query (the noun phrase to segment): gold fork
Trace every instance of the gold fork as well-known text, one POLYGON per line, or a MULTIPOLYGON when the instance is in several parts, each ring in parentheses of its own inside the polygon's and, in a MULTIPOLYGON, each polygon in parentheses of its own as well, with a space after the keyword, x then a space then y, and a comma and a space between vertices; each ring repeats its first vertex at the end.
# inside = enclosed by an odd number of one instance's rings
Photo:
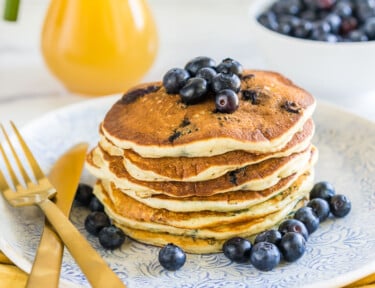
POLYGON ((56 190, 47 179, 13 122, 10 122, 20 146, 24 153, 36 180, 35 183, 31 180, 26 171, 25 167, 22 163, 3 125, 0 125, 2 131, 25 184, 22 184, 17 177, 8 157, 7 156, 3 147, 0 142, 0 150, 13 185, 15 189, 11 188, 8 184, 3 173, 0 170, 0 190, 3 194, 4 198, 13 206, 17 206, 37 205, 43 212, 58 234, 85 275, 92 287, 126 287, 121 281, 75 227, 50 199, 56 194, 56 190))

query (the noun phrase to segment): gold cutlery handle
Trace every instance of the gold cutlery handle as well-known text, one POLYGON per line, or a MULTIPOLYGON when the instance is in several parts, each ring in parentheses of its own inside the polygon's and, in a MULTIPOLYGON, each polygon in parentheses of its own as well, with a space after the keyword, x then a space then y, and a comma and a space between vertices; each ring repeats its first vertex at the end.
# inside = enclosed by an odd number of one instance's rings
POLYGON ((31 273, 30 273, 28 278, 26 288, 52 287, 58 287, 59 283, 61 263, 63 255, 63 245, 59 237, 56 233, 51 226, 47 220, 41 237, 41 242, 44 245, 40 245, 37 251, 31 273))
POLYGON ((58 234, 70 252, 70 253, 85 275, 92 287, 100 287, 112 288, 125 287, 125 286, 115 273, 110 268, 101 257, 68 219, 55 204, 48 199, 45 200, 38 203, 38 205, 43 211, 47 218, 58 234))

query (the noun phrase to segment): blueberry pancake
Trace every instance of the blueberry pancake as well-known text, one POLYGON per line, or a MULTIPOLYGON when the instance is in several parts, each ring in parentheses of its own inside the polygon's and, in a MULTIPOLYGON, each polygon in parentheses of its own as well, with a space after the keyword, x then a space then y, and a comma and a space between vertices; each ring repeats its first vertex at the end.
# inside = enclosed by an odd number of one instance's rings
POLYGON ((240 150, 256 153, 265 153, 274 152, 282 149, 303 126, 306 121, 310 118, 315 108, 315 100, 308 92, 296 86, 288 79, 277 73, 265 71, 247 70, 243 75, 239 94, 240 98, 238 109, 232 113, 218 113, 213 97, 208 96, 199 103, 192 105, 184 105, 179 94, 168 94, 161 82, 142 84, 132 89, 113 105, 104 118, 101 128, 105 137, 118 147, 124 149, 131 149, 143 157, 153 158, 168 157, 208 157, 225 153, 231 151, 240 150))
MULTIPOLYGON (((258 191, 252 190, 240 190, 217 194, 209 196, 197 196, 183 197, 183 199, 162 194, 155 194, 146 197, 142 193, 138 193, 130 189, 121 189, 116 186, 116 189, 138 201, 150 207, 160 209, 166 209, 170 211, 179 212, 213 211, 222 212, 238 211, 250 208, 250 207, 265 201, 273 197, 292 186, 295 181, 304 173, 311 170, 318 158, 317 151, 314 151, 314 153, 306 166, 289 176, 282 178, 274 185, 266 189, 258 191)), ((98 176, 104 181, 109 181, 108 178, 98 176)), ((115 184, 114 180, 109 182, 115 184)))
POLYGON ((150 181, 186 181, 191 182, 202 181, 217 178, 232 170, 258 163, 271 158, 275 158, 284 157, 307 149, 311 142, 311 139, 314 133, 314 124, 311 118, 304 125, 301 131, 297 132, 284 148, 279 151, 270 153, 256 154, 243 151, 233 151, 210 157, 174 157, 152 158, 144 158, 133 151, 129 149, 124 150, 115 146, 101 134, 100 146, 108 153, 114 156, 123 156, 124 166, 131 176, 139 180, 150 181))
POLYGON ((314 147, 310 147, 304 151, 284 157, 268 159, 259 163, 247 166, 234 170, 214 179, 196 182, 169 181, 163 182, 141 181, 134 178, 130 175, 124 167, 121 156, 111 156, 99 147, 90 152, 87 163, 87 167, 91 173, 99 178, 108 179, 116 183, 116 186, 123 189, 129 189, 139 193, 139 195, 149 196, 155 194, 162 194, 180 198, 192 196, 208 196, 231 191, 246 190, 251 190, 260 191, 268 188, 279 182, 281 178, 286 177, 295 173, 307 165, 316 150, 314 147))

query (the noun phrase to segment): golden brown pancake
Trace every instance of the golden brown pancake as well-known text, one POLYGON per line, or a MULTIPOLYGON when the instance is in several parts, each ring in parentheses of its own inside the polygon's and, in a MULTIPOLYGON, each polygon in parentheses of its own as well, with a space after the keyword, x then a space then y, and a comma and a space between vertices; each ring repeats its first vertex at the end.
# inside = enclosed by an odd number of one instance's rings
POLYGON ((214 228, 198 229, 191 230, 175 228, 171 226, 163 226, 164 231, 159 229, 161 225, 155 224, 153 228, 151 224, 147 229, 141 229, 148 225, 144 222, 134 221, 130 219, 126 219, 118 214, 117 209, 103 189, 99 194, 97 189, 95 192, 98 198, 104 203, 106 212, 112 220, 115 225, 123 229, 126 234, 131 237, 142 242, 160 246, 172 242, 184 249, 186 252, 195 253, 209 253, 218 252, 218 245, 214 250, 210 244, 209 246, 207 241, 214 243, 222 243, 226 240, 235 236, 246 237, 250 237, 260 232, 275 226, 298 208, 302 206, 305 201, 305 198, 292 202, 282 209, 274 213, 259 218, 244 222, 233 223, 225 225, 220 225, 214 228), (198 238, 203 241, 198 241, 200 249, 194 245, 190 246, 185 244, 194 243, 198 238), (168 239, 174 240, 168 242, 160 241, 168 239), (144 237, 146 235, 152 238, 144 237))
MULTIPOLYGON (((113 221, 114 225, 122 229, 126 235, 139 242, 156 246, 162 247, 168 244, 168 243, 172 243, 182 248, 185 252, 193 254, 205 254, 218 253, 222 252, 222 245, 229 239, 201 238, 181 235, 177 235, 169 233, 155 232, 132 228, 124 225, 116 221, 113 221)), ((275 227, 286 218, 290 215, 294 214, 296 210, 304 205, 304 201, 299 201, 296 205, 291 212, 282 219, 281 219, 273 225, 271 225, 266 228, 261 230, 260 232, 275 227)), ((258 233, 251 235, 241 236, 252 241, 258 233)))
POLYGON ((149 222, 172 226, 179 228, 190 229, 197 229, 215 227, 217 226, 249 221, 278 211, 282 209, 291 202, 304 197, 307 190, 310 191, 313 176, 310 172, 306 172, 299 177, 294 183, 270 199, 263 199, 264 201, 248 208, 235 211, 226 212, 212 211, 184 212, 178 212, 150 207, 130 197, 119 189, 112 183, 107 181, 98 181, 96 190, 100 189, 105 190, 111 201, 116 208, 116 212, 123 217, 142 222, 149 222))
POLYGON ((109 179, 117 184, 115 185, 122 189, 131 189, 149 196, 153 194, 163 194, 175 197, 204 196, 208 196, 229 191, 246 190, 264 190, 276 184, 281 178, 286 177, 295 173, 300 169, 305 168, 316 149, 312 147, 304 151, 285 157, 269 159, 259 163, 241 168, 230 172, 218 178, 210 180, 197 182, 155 182, 141 181, 134 178, 126 171, 122 162, 122 157, 116 156, 112 156, 99 148, 92 150, 87 159, 87 166, 90 171, 99 178, 109 179), (104 163, 100 163, 102 159, 104 163))
POLYGON ((223 154, 230 151, 240 150, 257 153, 267 153, 277 151, 283 148, 302 127, 305 122, 310 118, 315 108, 315 99, 304 90, 296 86, 289 80, 277 73, 265 71, 247 70, 242 77, 239 107, 234 113, 230 114, 216 112, 213 96, 195 105, 186 105, 181 102, 180 96, 167 94, 160 82, 143 84, 132 89, 113 105, 106 115, 102 123, 103 134, 116 146, 123 149, 131 149, 144 158, 177 157, 203 157, 223 154), (249 98, 246 91, 254 91, 254 96, 249 98))
POLYGON ((139 180, 148 181, 187 181, 192 182, 213 179, 223 175, 229 171, 253 164, 272 158, 284 157, 297 152, 301 152, 307 148, 310 144, 311 139, 314 133, 314 127, 313 120, 309 119, 304 125, 301 131, 296 133, 284 148, 279 151, 271 153, 259 154, 250 153, 243 151, 233 151, 220 155, 209 157, 175 157, 153 158, 144 158, 131 150, 122 150, 118 153, 115 146, 103 137, 100 142, 100 146, 111 155, 118 156, 123 154, 125 167, 131 176, 139 180))

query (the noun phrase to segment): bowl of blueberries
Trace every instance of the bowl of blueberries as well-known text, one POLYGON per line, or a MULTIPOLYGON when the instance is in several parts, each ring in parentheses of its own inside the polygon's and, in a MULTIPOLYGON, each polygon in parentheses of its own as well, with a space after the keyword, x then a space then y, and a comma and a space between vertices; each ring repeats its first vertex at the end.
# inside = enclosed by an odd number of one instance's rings
POLYGON ((264 59, 269 69, 282 73, 299 85, 318 97, 333 100, 358 97, 375 89, 375 0, 252 0, 250 8, 250 16, 253 36, 260 54, 264 59))

